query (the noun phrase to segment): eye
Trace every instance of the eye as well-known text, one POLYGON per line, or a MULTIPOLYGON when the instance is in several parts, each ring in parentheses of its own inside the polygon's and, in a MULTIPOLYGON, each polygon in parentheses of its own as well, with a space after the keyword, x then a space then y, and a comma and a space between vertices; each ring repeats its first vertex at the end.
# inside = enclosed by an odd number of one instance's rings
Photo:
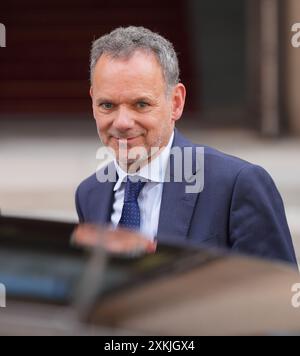
POLYGON ((98 105, 100 106, 99 107, 105 110, 112 110, 114 106, 112 103, 102 103, 98 105))
POLYGON ((150 106, 148 103, 144 102, 139 102, 135 105, 140 109, 144 109, 150 106))

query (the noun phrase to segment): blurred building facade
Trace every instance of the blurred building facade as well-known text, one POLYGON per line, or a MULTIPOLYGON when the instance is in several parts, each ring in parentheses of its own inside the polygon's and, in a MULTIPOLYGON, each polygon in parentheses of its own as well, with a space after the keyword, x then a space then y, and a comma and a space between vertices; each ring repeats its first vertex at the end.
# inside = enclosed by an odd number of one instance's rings
POLYGON ((298 88, 300 81, 300 49, 291 47, 292 24, 300 21, 300 2, 296 0, 230 0, 223 2, 216 0, 167 0, 163 1, 149 0, 140 1, 130 0, 123 2, 119 0, 103 1, 87 0, 83 2, 78 0, 54 1, 41 3, 36 0, 22 2, 11 0, 0 4, 0 21, 7 27, 7 47, 0 50, 0 121, 8 120, 16 116, 29 116, 38 120, 49 114, 53 117, 61 115, 83 117, 90 116, 89 87, 89 51, 92 40, 118 26, 143 25, 161 33, 174 43, 181 62, 182 80, 187 86, 189 91, 186 114, 187 118, 196 126, 223 127, 249 127, 270 136, 277 136, 283 133, 300 135, 300 104, 298 98, 298 88))

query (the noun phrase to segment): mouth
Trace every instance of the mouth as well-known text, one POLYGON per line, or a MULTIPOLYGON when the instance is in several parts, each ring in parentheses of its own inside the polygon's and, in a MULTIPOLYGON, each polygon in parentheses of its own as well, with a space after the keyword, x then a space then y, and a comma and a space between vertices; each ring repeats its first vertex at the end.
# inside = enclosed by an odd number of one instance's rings
POLYGON ((114 139, 118 141, 120 143, 125 143, 132 142, 138 139, 140 136, 134 136, 136 137, 124 138, 118 138, 114 137, 114 139))
POLYGON ((127 141, 129 141, 130 142, 135 140, 139 138, 141 136, 135 136, 137 137, 132 137, 127 139, 127 141))

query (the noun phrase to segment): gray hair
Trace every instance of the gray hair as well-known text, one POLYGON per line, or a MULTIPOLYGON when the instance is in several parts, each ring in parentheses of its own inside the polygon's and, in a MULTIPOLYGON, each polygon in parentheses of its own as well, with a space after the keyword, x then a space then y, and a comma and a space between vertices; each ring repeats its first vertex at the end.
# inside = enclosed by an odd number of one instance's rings
POLYGON ((130 26, 126 28, 121 27, 116 29, 110 33, 103 36, 93 42, 91 53, 90 63, 91 83, 96 64, 102 55, 106 54, 114 58, 129 58, 138 50, 143 50, 149 53, 153 53, 156 57, 161 66, 168 91, 177 85, 180 81, 179 77, 180 73, 178 58, 172 43, 160 35, 151 31, 151 30, 141 27, 130 26))

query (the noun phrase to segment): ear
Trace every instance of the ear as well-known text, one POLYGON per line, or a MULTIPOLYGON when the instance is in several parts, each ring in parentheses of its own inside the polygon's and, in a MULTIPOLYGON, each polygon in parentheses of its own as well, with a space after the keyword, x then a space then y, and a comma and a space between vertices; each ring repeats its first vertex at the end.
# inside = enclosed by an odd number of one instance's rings
POLYGON ((92 103, 93 115, 96 120, 96 115, 95 110, 93 96, 93 88, 91 85, 90 89, 90 93, 89 91, 90 95, 91 99, 92 99, 92 103))
POLYGON ((181 83, 179 83, 175 88, 172 95, 172 120, 176 122, 177 121, 181 118, 184 109, 186 97, 186 90, 185 86, 181 83))

